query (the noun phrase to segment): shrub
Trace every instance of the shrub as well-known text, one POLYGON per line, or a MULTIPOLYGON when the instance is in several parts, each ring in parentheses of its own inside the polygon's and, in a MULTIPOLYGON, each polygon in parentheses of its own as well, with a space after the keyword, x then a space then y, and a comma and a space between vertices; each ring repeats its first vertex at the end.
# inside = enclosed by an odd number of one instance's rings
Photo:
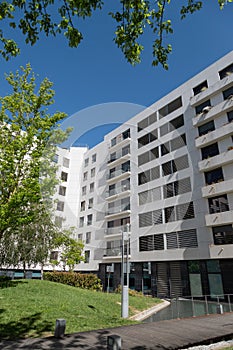
MULTIPOLYGON (((142 297, 144 296, 143 293, 135 290, 133 290, 129 288, 128 291, 129 295, 132 296, 142 296, 142 297)), ((121 293, 121 285, 117 285, 119 286, 115 289, 115 293, 121 293)))
POLYGON ((73 272, 45 272, 43 275, 44 279, 50 281, 64 284, 68 285, 85 289, 95 290, 98 291, 102 290, 102 286, 101 281, 95 274, 84 274, 73 272))

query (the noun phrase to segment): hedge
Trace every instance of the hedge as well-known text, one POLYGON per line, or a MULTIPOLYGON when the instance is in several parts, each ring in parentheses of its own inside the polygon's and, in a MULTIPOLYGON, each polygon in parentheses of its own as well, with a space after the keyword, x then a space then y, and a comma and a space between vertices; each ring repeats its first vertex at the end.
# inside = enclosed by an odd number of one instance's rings
POLYGON ((52 272, 44 272, 43 277, 46 280, 50 281, 64 284, 76 287, 93 290, 100 291, 102 290, 102 286, 101 281, 96 275, 91 273, 89 274, 84 274, 73 272, 59 272, 56 271, 52 272))

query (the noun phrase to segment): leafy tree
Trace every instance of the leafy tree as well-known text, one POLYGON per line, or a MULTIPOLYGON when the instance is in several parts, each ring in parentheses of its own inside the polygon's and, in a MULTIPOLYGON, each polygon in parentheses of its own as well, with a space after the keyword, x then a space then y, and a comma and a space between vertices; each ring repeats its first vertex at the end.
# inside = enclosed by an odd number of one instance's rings
POLYGON ((62 232, 60 232, 60 234, 55 241, 56 246, 60 248, 61 250, 60 260, 63 266, 64 271, 67 265, 69 267, 69 271, 73 271, 75 264, 77 264, 84 260, 83 253, 83 249, 84 245, 82 242, 72 238, 73 232, 74 234, 74 228, 69 228, 71 229, 67 229, 62 232))
POLYGON ((50 214, 53 206, 52 197, 57 183, 56 174, 56 165, 52 160, 56 151, 56 145, 63 141, 67 136, 68 131, 57 130, 58 122, 67 116, 63 113, 57 112, 52 115, 48 114, 48 108, 53 102, 54 92, 52 88, 52 83, 47 79, 43 79, 37 91, 35 77, 29 64, 15 74, 11 73, 5 77, 12 89, 12 93, 4 97, 0 97, 0 210, 0 264, 22 264, 43 263, 47 257, 53 239, 56 235, 57 230, 51 220, 50 214))
MULTIPOLYGON (((35 44, 39 39, 41 31, 47 36, 51 35, 55 36, 60 33, 63 33, 67 39, 70 47, 77 47, 83 38, 82 34, 73 22, 90 17, 95 10, 104 8, 104 0, 64 0, 60 2, 52 0, 32 0, 28 1, 22 0, 11 0, 9 1, 2 1, 0 5, 0 19, 13 29, 19 29, 25 36, 26 43, 35 44)), ((117 24, 115 35, 115 41, 117 45, 122 51, 127 61, 134 65, 140 62, 140 56, 143 48, 139 40, 143 33, 146 27, 150 27, 155 36, 152 46, 153 59, 152 64, 155 65, 161 64, 166 70, 168 67, 168 55, 172 49, 170 44, 164 44, 164 34, 169 34, 173 33, 171 20, 165 17, 167 8, 170 4, 172 0, 159 0, 155 1, 147 0, 118 0, 117 4, 119 10, 109 13, 117 24)), ((0 40, 2 44, 2 48, 0 52, 5 59, 15 56, 19 53, 19 48, 16 42, 12 39, 7 38, 2 30, 0 30, 0 40)), ((182 19, 202 8, 203 1, 187 0, 177 4, 177 9, 182 19)), ((233 0, 217 0, 221 10, 227 3, 231 3, 233 0)))

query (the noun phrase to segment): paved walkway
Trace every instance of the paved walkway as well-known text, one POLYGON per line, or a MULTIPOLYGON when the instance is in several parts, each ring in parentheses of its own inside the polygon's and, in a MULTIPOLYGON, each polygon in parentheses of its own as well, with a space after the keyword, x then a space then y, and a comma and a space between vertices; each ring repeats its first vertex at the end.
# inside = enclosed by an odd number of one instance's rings
POLYGON ((215 342, 223 338, 233 338, 233 313, 226 313, 222 315, 214 315, 176 320, 169 320, 114 328, 87 332, 77 333, 71 335, 67 335, 62 339, 56 339, 52 337, 48 338, 40 338, 15 341, 4 341, 0 342, 0 349, 12 350, 27 349, 35 350, 60 349, 73 350, 77 349, 84 350, 102 350, 107 349, 107 336, 115 334, 122 337, 122 350, 158 350, 167 349, 172 350, 185 348, 199 344, 208 343, 212 340, 215 342))

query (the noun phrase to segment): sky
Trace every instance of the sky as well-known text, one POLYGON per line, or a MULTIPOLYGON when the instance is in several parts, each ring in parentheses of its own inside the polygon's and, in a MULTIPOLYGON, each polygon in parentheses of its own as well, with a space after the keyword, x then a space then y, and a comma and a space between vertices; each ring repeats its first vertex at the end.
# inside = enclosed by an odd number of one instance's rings
POLYGON ((0 96, 4 96, 8 91, 7 85, 4 81, 4 73, 15 72, 20 66, 24 66, 29 62, 40 80, 47 76, 54 84, 55 98, 54 110, 66 112, 68 116, 75 116, 75 122, 80 130, 77 134, 79 144, 87 144, 91 147, 102 139, 102 135, 167 94, 193 76, 233 49, 233 3, 228 5, 221 11, 218 6, 217 0, 204 1, 203 9, 181 21, 177 11, 177 1, 173 1, 170 9, 166 14, 168 18, 172 19, 174 33, 164 39, 172 44, 173 50, 169 58, 169 70, 165 71, 162 67, 152 67, 152 47, 153 35, 147 31, 142 41, 145 47, 142 57, 142 63, 134 67, 127 63, 122 54, 113 41, 114 36, 115 24, 108 14, 116 0, 108 0, 103 10, 95 13, 92 18, 80 22, 80 28, 85 38, 77 49, 69 48, 67 43, 61 35, 56 38, 46 38, 42 36, 39 42, 33 47, 24 44, 24 38, 15 29, 14 34, 20 44, 21 50, 21 55, 6 62, 1 58, 0 71, 0 96), (113 113, 109 112, 109 104, 111 105, 113 113), (104 119, 100 115, 105 115, 104 119))

